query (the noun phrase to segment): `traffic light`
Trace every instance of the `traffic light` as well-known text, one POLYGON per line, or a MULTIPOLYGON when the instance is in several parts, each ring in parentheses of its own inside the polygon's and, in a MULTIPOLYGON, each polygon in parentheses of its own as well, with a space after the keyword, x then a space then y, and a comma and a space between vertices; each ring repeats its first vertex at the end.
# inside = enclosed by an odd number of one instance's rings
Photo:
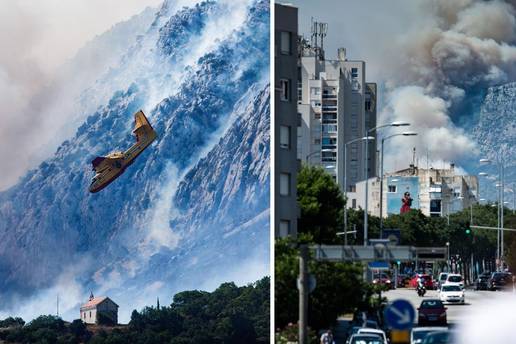
POLYGON ((471 230, 468 226, 468 229, 467 227, 465 231, 466 235, 470 235, 471 234, 471 230))
POLYGON ((400 267, 401 261, 398 260, 397 263, 398 267, 399 265, 400 267))

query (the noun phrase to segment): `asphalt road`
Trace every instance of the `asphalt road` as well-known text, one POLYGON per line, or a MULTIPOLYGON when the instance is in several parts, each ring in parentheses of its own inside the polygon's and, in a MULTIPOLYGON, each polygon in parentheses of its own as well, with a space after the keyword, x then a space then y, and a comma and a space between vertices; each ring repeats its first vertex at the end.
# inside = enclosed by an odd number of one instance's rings
MULTIPOLYGON (((447 308, 447 318, 449 325, 457 325, 473 310, 478 309, 486 298, 492 297, 496 292, 486 291, 477 291, 469 289, 465 291, 465 305, 455 304, 444 304, 447 308)), ((383 294, 390 302, 399 299, 404 299, 408 301, 417 309, 420 306, 422 299, 439 298, 437 290, 428 290, 424 297, 419 297, 414 289, 401 288, 389 291, 383 294)), ((417 322, 417 310, 416 311, 416 317, 415 321, 417 322)))

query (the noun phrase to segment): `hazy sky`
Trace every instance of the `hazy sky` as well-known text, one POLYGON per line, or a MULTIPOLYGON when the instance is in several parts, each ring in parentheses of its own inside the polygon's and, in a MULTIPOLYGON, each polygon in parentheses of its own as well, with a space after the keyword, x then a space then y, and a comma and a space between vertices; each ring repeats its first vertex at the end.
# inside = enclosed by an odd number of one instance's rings
MULTIPOLYGON (((335 59, 337 48, 345 46, 349 60, 364 60, 366 64, 366 81, 378 82, 379 124, 399 119, 412 123, 410 129, 419 132, 417 137, 392 139, 386 149, 389 154, 385 167, 397 169, 404 168, 412 161, 412 147, 416 147, 419 156, 429 156, 432 165, 441 167, 443 163, 452 162, 462 164, 474 158, 479 148, 464 126, 476 124, 481 97, 474 97, 491 86, 502 84, 516 80, 516 16, 515 1, 449 0, 391 0, 387 1, 365 0, 323 0, 319 1, 303 0, 289 0, 299 11, 299 32, 309 39, 311 17, 316 21, 328 23, 328 30, 324 45, 326 58, 335 59)), ((386 134, 387 129, 378 134, 386 134)))
POLYGON ((44 105, 54 101, 61 102, 70 101, 54 96, 47 86, 55 79, 61 65, 76 54, 78 50, 95 37, 107 31, 114 25, 142 12, 147 6, 158 7, 163 0, 1 0, 0 5, 0 43, 2 50, 0 57, 0 103, 2 107, 0 111, 0 156, 2 160, 3 177, 0 181, 0 191, 14 184, 19 176, 23 175, 26 170, 40 163, 33 156, 39 147, 47 144, 49 134, 45 135, 48 130, 43 129, 43 124, 61 126, 63 121, 58 118, 41 118, 45 112, 44 105))
POLYGON ((29 65, 43 73, 50 73, 66 59, 72 57, 76 51, 95 36, 104 32, 116 23, 125 20, 138 13, 148 6, 156 6, 164 0, 20 0, 1 0, 0 5, 0 41, 4 50, 11 53, 0 55, 0 68, 4 69, 15 66, 20 70, 29 65))

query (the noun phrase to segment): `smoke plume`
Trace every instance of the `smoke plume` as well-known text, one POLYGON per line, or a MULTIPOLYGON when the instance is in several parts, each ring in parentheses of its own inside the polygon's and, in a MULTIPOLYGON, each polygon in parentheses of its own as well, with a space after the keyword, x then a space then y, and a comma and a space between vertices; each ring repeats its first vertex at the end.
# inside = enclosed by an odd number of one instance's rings
MULTIPOLYGON (((401 120, 410 122, 413 130, 418 132, 414 145, 409 140, 395 140, 387 151, 393 156, 392 162, 402 159, 409 161, 413 146, 422 154, 428 154, 432 160, 457 161, 472 158, 478 151, 475 143, 460 124, 472 125, 477 118, 479 105, 486 88, 513 80, 516 74, 516 21, 514 4, 497 0, 489 1, 462 0, 458 1, 436 0, 422 5, 422 9, 434 17, 416 30, 412 30, 395 40, 394 46, 399 52, 398 61, 390 71, 386 72, 387 103, 380 116, 382 121, 401 120)), ((390 162, 386 161, 387 168, 390 162)))

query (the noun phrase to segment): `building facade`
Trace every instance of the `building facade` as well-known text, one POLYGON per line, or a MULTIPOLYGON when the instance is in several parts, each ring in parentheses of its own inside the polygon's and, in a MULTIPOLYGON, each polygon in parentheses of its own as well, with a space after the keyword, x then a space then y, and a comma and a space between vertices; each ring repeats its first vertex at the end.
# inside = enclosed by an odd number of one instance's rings
POLYGON ((297 45, 298 9, 289 5, 275 4, 275 40, 274 45, 275 62, 274 85, 275 90, 274 139, 273 153, 275 166, 273 181, 273 191, 275 204, 274 209, 275 214, 274 219, 275 237, 297 236, 297 220, 299 213, 297 202, 297 173, 300 168, 300 164, 297 158, 297 129, 298 125, 297 94, 294 86, 297 82, 297 63, 298 49, 297 45))
MULTIPOLYGON (((402 204, 402 199, 405 192, 409 192, 412 199, 411 209, 419 209, 427 216, 444 216, 467 209, 472 205, 478 203, 479 197, 479 186, 477 176, 458 174, 453 164, 447 169, 422 169, 412 165, 406 169, 384 175, 383 185, 383 199, 382 216, 386 217, 392 214, 399 214, 402 204)), ((380 216, 380 178, 370 178, 368 188, 369 198, 368 207, 370 215, 380 216)), ((356 193, 348 193, 350 200, 348 207, 353 208, 364 208, 365 181, 357 183, 356 193)))
MULTIPOLYGON (((354 191, 357 182, 366 179, 365 164, 365 142, 361 141, 347 145, 346 160, 344 165, 344 148, 346 143, 354 139, 366 136, 367 130, 376 126, 376 102, 377 88, 375 83, 366 83, 365 61, 348 61, 344 47, 338 49, 338 60, 326 60, 320 47, 304 43, 300 48, 298 95, 298 110, 302 119, 298 131, 298 158, 303 162, 310 165, 321 166, 333 177, 344 192, 344 168, 346 164, 346 187, 347 191, 354 191)), ((371 141, 368 147, 368 177, 376 177, 376 145, 371 141)), ((375 136, 374 131, 370 136, 375 136)))
POLYGON ((115 325, 118 324, 118 310, 119 306, 108 297, 95 297, 91 294, 88 302, 82 305, 80 309, 80 318, 84 323, 91 324, 107 323, 115 325))

